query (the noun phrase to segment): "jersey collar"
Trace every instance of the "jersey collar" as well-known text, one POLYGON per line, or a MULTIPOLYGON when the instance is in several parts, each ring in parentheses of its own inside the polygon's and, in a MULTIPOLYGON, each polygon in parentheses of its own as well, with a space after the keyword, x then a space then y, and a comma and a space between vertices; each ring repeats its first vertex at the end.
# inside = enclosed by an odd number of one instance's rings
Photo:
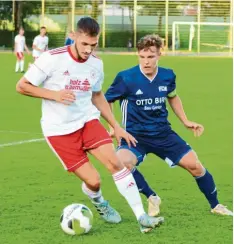
POLYGON ((83 63, 87 61, 88 59, 85 60, 81 59, 83 60, 78 59, 73 55, 71 50, 71 46, 68 46, 67 49, 69 54, 73 60, 79 63, 83 63))
POLYGON ((140 71, 150 82, 151 84, 152 82, 156 77, 158 73, 158 67, 157 65, 156 70, 157 68, 155 76, 151 79, 149 79, 149 76, 148 78, 142 70, 140 64, 139 66, 140 71))

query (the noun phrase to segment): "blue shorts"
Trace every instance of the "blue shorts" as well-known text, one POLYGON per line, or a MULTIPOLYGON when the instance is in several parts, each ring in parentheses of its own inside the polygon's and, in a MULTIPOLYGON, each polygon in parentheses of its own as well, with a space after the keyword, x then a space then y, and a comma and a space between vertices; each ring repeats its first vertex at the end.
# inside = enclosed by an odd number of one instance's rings
POLYGON ((148 153, 152 153, 164 160, 170 167, 174 167, 175 166, 179 163, 183 156, 187 154, 188 152, 192 150, 192 148, 177 134, 172 130, 169 130, 163 137, 161 136, 157 136, 153 137, 151 136, 145 137, 133 135, 137 140, 138 142, 136 147, 132 146, 133 147, 129 148, 125 140, 121 140, 121 146, 119 146, 117 150, 123 149, 127 149, 134 153, 138 159, 137 166, 143 161, 145 157, 148 153))

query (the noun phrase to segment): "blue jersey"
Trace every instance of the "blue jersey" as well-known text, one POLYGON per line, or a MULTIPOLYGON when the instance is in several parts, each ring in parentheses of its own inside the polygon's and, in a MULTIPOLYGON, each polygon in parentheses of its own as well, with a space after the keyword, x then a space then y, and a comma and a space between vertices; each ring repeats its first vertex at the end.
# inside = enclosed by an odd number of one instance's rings
POLYGON ((168 112, 166 108, 166 103, 167 97, 172 97, 176 95, 176 85, 175 83, 176 77, 173 71, 169 69, 158 67, 158 72, 155 78, 151 82, 142 72, 139 65, 134 67, 120 72, 116 77, 113 83, 107 91, 105 95, 108 102, 113 102, 120 99, 120 105, 122 113, 123 124, 128 132, 134 135, 147 135, 152 136, 167 133, 171 128, 168 119, 168 112))
POLYGON ((65 41, 65 46, 72 45, 74 42, 74 40, 73 40, 68 37, 65 41))

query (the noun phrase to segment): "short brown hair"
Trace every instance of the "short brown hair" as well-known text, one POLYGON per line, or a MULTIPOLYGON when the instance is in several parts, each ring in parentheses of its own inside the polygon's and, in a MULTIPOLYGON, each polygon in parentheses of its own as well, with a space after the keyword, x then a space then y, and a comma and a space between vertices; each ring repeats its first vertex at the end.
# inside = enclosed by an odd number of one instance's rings
POLYGON ((77 24, 77 29, 78 33, 79 31, 89 35, 89 36, 93 37, 98 35, 100 31, 100 29, 99 25, 96 20, 90 17, 84 17, 80 19, 77 24))
POLYGON ((163 42, 162 38, 159 37, 159 35, 151 34, 152 35, 147 35, 143 37, 138 41, 137 46, 138 51, 140 51, 144 49, 148 49, 153 46, 154 46, 158 49, 161 50, 159 49, 163 48, 163 42))

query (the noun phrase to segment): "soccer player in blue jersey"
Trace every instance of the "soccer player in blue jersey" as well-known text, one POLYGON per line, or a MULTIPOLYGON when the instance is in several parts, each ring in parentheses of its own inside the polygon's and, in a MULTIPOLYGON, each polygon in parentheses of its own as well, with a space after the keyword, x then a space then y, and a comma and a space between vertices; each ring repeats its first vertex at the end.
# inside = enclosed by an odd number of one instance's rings
POLYGON ((73 44, 74 43, 74 39, 75 35, 74 31, 70 31, 67 38, 66 38, 65 42, 65 46, 68 46, 73 44))
POLYGON ((193 132, 195 136, 200 136, 204 130, 203 126, 197 123, 190 121, 185 114, 181 100, 176 91, 176 76, 173 70, 157 66, 160 57, 162 45, 162 41, 160 37, 156 35, 147 35, 139 40, 137 45, 139 60, 139 65, 118 73, 113 83, 106 93, 106 98, 111 107, 116 100, 119 99, 123 117, 123 123, 126 128, 127 132, 131 133, 137 140, 138 142, 136 147, 129 147, 123 139, 117 153, 120 160, 132 171, 139 190, 142 193, 148 198, 149 204, 149 215, 154 216, 159 215, 160 209, 161 199, 150 187, 142 175, 136 168, 143 160, 148 153, 153 153, 162 159, 172 167, 177 165, 187 170, 194 178, 200 190, 205 196, 210 205, 212 213, 223 215, 232 215, 232 212, 225 206, 219 203, 217 196, 217 190, 212 176, 199 160, 196 154, 188 144, 177 134, 172 129, 168 120, 168 112, 166 108, 166 100, 176 115, 185 126, 193 132))

